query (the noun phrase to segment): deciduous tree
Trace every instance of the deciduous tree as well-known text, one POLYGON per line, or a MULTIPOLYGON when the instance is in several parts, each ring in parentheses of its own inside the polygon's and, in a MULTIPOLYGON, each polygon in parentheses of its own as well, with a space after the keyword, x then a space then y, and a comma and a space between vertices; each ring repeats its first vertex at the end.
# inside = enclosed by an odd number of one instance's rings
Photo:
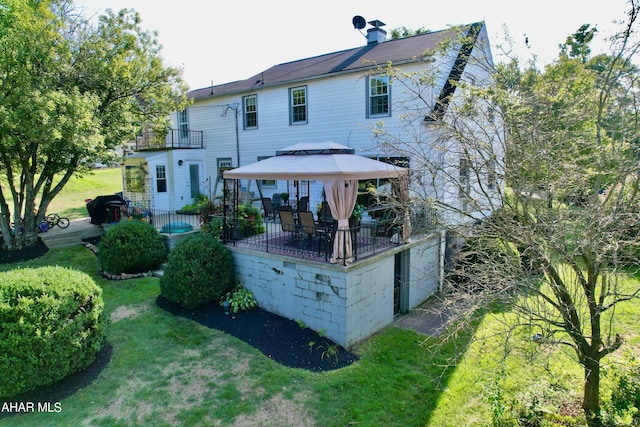
POLYGON ((487 60, 484 68, 494 83, 484 87, 477 76, 463 75, 444 117, 426 126, 422 119, 433 108, 433 97, 427 87, 435 80, 427 75, 399 73, 390 68, 394 86, 414 95, 401 113, 406 125, 390 133, 380 126, 375 131, 383 148, 407 153, 412 159, 412 181, 426 184, 421 199, 439 207, 443 215, 453 213, 467 220, 463 233, 467 239, 444 289, 445 301, 462 314, 455 319, 462 324, 474 314, 498 303, 507 309, 505 341, 509 348, 536 350, 543 346, 571 350, 585 375, 582 406, 590 425, 600 425, 600 385, 602 361, 624 345, 625 333, 616 324, 616 308, 640 294, 640 285, 621 280, 640 262, 640 217, 638 150, 638 68, 633 64, 639 45, 634 37, 640 8, 635 0, 631 0, 627 18, 618 34, 611 38, 612 52, 590 58, 588 45, 595 33, 584 26, 568 39, 556 61, 540 70, 533 64, 522 69, 517 60, 496 65, 487 60))
POLYGON ((113 162, 114 147, 134 138, 144 122, 153 126, 166 126, 166 116, 185 100, 185 89, 180 70, 164 66, 155 33, 141 30, 139 16, 134 10, 108 11, 93 24, 76 11, 71 0, 7 0, 0 7, 0 168, 5 179, 0 182, 0 230, 3 236, 3 245, 8 251, 33 245, 37 240, 37 230, 51 200, 60 192, 71 176, 87 172, 97 162, 113 162))

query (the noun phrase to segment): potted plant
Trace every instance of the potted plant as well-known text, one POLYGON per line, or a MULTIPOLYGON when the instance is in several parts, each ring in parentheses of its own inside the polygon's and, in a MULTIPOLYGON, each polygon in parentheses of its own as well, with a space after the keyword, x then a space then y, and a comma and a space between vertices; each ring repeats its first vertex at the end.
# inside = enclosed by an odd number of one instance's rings
POLYGON ((289 197, 289 193, 285 192, 284 192, 280 194, 280 195, 284 203, 284 204, 288 204, 289 197))

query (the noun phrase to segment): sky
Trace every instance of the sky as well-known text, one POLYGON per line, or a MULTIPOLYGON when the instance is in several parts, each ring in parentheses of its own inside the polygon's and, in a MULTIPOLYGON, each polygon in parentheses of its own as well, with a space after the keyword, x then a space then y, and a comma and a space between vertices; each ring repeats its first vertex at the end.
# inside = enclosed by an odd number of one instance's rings
POLYGON ((625 19, 628 6, 626 0, 539 0, 535 1, 507 0, 464 0, 436 2, 421 2, 417 0, 326 0, 311 2, 296 0, 230 0, 222 1, 186 0, 167 2, 155 0, 76 0, 75 4, 88 17, 101 14, 108 8, 117 11, 124 8, 134 9, 140 14, 142 28, 157 31, 165 64, 183 69, 183 77, 191 90, 248 78, 274 65, 366 45, 366 28, 359 31, 352 26, 352 17, 358 15, 367 21, 378 20, 385 23, 388 32, 395 28, 439 30, 450 26, 485 21, 496 63, 503 58, 497 46, 505 44, 506 34, 513 40, 513 50, 523 61, 536 56, 538 65, 545 65, 557 57, 559 46, 584 23, 598 27, 598 35, 592 46, 592 53, 608 52, 604 38, 620 28, 611 22, 625 19))

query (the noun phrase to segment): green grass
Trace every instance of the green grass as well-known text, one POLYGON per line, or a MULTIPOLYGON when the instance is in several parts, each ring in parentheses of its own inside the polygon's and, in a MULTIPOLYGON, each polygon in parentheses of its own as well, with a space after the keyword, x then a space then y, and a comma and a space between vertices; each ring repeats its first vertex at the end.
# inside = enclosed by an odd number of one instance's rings
POLYGON ((89 216, 86 208, 86 204, 85 200, 101 195, 110 195, 122 191, 122 173, 120 167, 112 168, 95 169, 90 173, 80 178, 73 176, 61 191, 52 201, 49 206, 48 212, 57 212, 63 217, 74 219, 85 218, 89 216))
MULTIPOLYGON (((426 340, 416 333, 391 327, 384 330, 356 348, 361 360, 349 367, 336 371, 317 373, 283 367, 245 343, 230 336, 167 313, 154 305, 159 292, 158 280, 150 277, 123 281, 108 281, 100 276, 97 259, 88 249, 78 246, 51 250, 41 259, 15 265, 3 265, 0 269, 56 264, 77 268, 89 273, 103 289, 106 309, 112 316, 108 342, 112 347, 111 360, 93 383, 62 401, 61 413, 36 413, 0 420, 1 426, 64 425, 132 426, 163 425, 228 425, 259 419, 260 425, 300 425, 435 426, 486 425, 491 419, 491 407, 487 401, 497 377, 506 400, 515 397, 533 400, 531 389, 549 396, 551 390, 569 404, 579 402, 581 371, 570 359, 574 356, 556 350, 551 362, 542 358, 531 361, 517 351, 506 359, 506 376, 499 377, 502 346, 495 334, 502 324, 489 315, 479 321, 475 330, 461 335, 453 341, 426 340)), ((622 310, 620 319, 630 346, 638 347, 636 319, 640 306, 631 302, 622 310)))
MULTIPOLYGON (((81 425, 104 426, 242 425, 283 426, 473 426, 490 425, 492 412, 516 399, 524 404, 536 404, 540 398, 579 409, 582 372, 571 354, 552 347, 543 349, 550 357, 529 358, 525 348, 532 343, 525 337, 513 337, 522 349, 514 348, 503 364, 500 312, 496 311, 478 320, 473 329, 460 334, 455 340, 428 339, 410 331, 389 327, 354 348, 361 360, 344 369, 321 373, 283 367, 240 340, 161 310, 154 304, 159 292, 158 279, 149 277, 122 281, 109 281, 103 278, 95 255, 83 246, 51 249, 42 259, 11 265, 0 265, 0 271, 21 267, 48 265, 70 266, 88 273, 103 290, 105 308, 112 318, 108 338, 113 352, 107 366, 91 384, 62 400, 60 413, 32 413, 9 418, 0 418, 0 426, 62 426, 81 425)), ((640 301, 623 304, 617 311, 620 330, 626 340, 625 349, 639 350, 638 320, 640 301)), ((99 170, 91 184, 79 184, 74 197, 67 199, 67 209, 84 207, 84 199, 114 191, 95 188, 114 170, 99 170)), ((579 415, 564 425, 578 425, 579 415)), ((607 379, 603 378, 603 388, 607 389, 607 379)))
MULTIPOLYGON (((122 191, 122 173, 120 167, 108 168, 95 169, 81 177, 73 176, 70 179, 60 192, 50 203, 46 213, 59 213, 61 217, 65 217, 69 219, 77 219, 89 217, 86 207, 86 199, 91 199, 101 195, 111 195, 122 191)), ((8 191, 6 196, 11 208, 13 208, 11 195, 8 191)))

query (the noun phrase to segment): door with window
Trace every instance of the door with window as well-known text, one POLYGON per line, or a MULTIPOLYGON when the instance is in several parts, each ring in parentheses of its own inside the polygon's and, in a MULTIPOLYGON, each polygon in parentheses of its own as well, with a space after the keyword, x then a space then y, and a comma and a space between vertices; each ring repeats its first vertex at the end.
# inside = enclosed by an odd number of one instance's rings
POLYGON ((200 193, 200 165, 196 163, 191 163, 193 164, 189 164, 189 179, 190 195, 192 199, 196 198, 200 193))
POLYGON ((177 163, 176 176, 176 194, 177 198, 176 203, 176 207, 179 209, 188 204, 192 203, 194 198, 200 194, 206 192, 200 187, 204 184, 201 183, 203 174, 203 163, 196 160, 185 160, 177 163))

